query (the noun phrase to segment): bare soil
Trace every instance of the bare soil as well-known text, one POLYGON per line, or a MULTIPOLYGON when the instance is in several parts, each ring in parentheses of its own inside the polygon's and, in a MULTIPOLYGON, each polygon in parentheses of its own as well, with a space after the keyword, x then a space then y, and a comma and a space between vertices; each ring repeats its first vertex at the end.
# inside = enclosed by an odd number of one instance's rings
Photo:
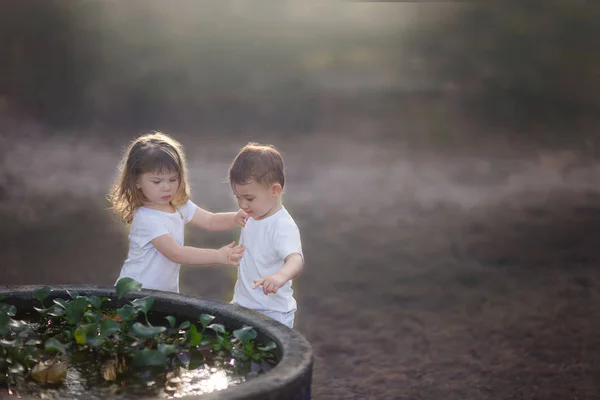
MULTIPOLYGON (((516 152, 509 147, 467 152, 414 151, 385 136, 374 138, 363 132, 336 137, 322 133, 289 137, 268 136, 268 140, 283 150, 289 173, 284 202, 300 226, 307 263, 304 271, 294 284, 299 305, 296 329, 307 337, 314 349, 313 399, 597 399, 600 394, 600 268, 600 164, 569 151, 516 152)), ((127 231, 106 209, 105 196, 122 148, 133 135, 116 133, 111 137, 63 133, 48 139, 28 133, 4 142, 0 175, 0 284, 113 284, 127 251, 127 231)), ((228 164, 238 148, 249 140, 267 141, 262 135, 245 135, 232 139, 174 132, 187 148, 195 202, 211 211, 226 211, 235 207, 229 188, 223 183, 228 164)), ((230 301, 236 271, 225 267, 187 268, 182 271, 181 292, 230 301)), ((189 244, 214 247, 229 242, 237 233, 213 234, 190 229, 186 236, 189 244)))

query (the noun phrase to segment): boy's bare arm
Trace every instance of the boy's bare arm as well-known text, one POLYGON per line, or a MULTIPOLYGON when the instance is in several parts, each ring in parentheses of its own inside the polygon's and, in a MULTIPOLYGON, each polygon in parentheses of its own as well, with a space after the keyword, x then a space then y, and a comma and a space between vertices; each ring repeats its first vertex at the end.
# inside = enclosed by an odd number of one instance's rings
POLYGON ((298 276, 302 270, 304 263, 302 256, 298 253, 292 253, 286 257, 284 266, 279 271, 274 274, 263 277, 253 282, 253 289, 262 286, 264 295, 268 295, 270 293, 276 293, 281 286, 290 280, 298 276))

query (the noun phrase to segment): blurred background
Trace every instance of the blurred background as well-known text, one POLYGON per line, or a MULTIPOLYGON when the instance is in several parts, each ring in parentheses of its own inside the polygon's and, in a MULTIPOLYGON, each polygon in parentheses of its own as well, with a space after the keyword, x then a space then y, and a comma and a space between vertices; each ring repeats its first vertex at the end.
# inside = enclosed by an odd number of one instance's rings
MULTIPOLYGON (((595 399, 600 394, 600 287, 598 238, 600 234, 600 7, 593 2, 548 0, 501 4, 482 2, 383 2, 128 0, 3 0, 0 9, 0 284, 114 284, 127 251, 127 229, 108 211, 105 197, 124 149, 133 138, 152 129, 169 133, 185 145, 189 162, 193 200, 202 207, 215 212, 235 210, 235 201, 225 180, 228 164, 248 140, 274 144, 284 153, 287 169, 285 204, 300 226, 307 265, 294 284, 299 305, 297 328, 315 347, 314 399, 595 399)), ((230 301, 237 271, 222 267, 182 268, 181 292, 230 301)), ((238 238, 239 232, 213 234, 189 228, 187 244, 216 247, 238 238)))

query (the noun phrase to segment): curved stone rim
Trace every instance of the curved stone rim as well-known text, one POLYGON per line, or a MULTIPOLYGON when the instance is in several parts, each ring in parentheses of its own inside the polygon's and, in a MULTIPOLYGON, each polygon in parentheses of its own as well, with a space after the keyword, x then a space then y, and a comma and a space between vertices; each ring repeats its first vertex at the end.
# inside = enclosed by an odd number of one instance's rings
MULTIPOLYGON (((313 353, 311 345, 301 334, 278 322, 260 313, 236 305, 213 299, 201 297, 154 290, 143 289, 124 296, 128 300, 147 296, 151 296, 155 298, 153 309, 164 314, 167 310, 162 310, 163 302, 171 306, 168 312, 176 314, 178 309, 182 310, 188 307, 199 308, 206 312, 220 317, 226 321, 225 325, 236 330, 245 324, 253 327, 261 334, 275 341, 281 350, 282 355, 278 363, 272 370, 250 380, 223 390, 205 394, 186 396, 185 399, 211 400, 224 399, 242 399, 265 394, 265 390, 275 390, 283 388, 308 374, 312 375, 313 353)), ((66 290, 75 291, 85 295, 94 295, 116 299, 116 287, 108 286, 84 285, 1 285, 0 294, 7 300, 13 299, 19 301, 27 302, 35 299, 32 294, 33 290, 46 286, 52 289, 51 298, 68 296, 66 290)))

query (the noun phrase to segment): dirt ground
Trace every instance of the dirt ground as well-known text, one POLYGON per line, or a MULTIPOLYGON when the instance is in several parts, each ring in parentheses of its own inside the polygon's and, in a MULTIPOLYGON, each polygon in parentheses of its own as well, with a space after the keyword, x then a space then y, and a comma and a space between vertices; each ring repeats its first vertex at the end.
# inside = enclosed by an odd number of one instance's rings
MULTIPOLYGON (((248 140, 270 141, 282 149, 287 160, 288 184, 284 202, 300 226, 307 263, 304 273, 294 283, 299 306, 297 328, 312 344, 314 352, 313 399, 457 399, 597 399, 600 395, 600 250, 596 247, 600 232, 600 164, 567 151, 516 152, 507 147, 483 152, 416 151, 381 136, 376 140, 361 132, 351 135, 300 135, 285 139, 247 134, 231 139, 174 132, 187 148, 194 201, 211 211, 233 210, 234 201, 224 179, 228 164, 238 148, 248 140)), ((106 209, 105 195, 123 146, 134 134, 122 134, 109 139, 100 135, 73 136, 61 133, 46 141, 20 126, 27 134, 5 140, 0 179, 0 284, 113 284, 127 251, 127 232, 106 209)), ((183 292, 230 301, 236 271, 224 267, 184 268, 181 283, 183 292)), ((211 234, 190 229, 187 238, 189 245, 217 246, 234 238, 236 233, 211 234)))

